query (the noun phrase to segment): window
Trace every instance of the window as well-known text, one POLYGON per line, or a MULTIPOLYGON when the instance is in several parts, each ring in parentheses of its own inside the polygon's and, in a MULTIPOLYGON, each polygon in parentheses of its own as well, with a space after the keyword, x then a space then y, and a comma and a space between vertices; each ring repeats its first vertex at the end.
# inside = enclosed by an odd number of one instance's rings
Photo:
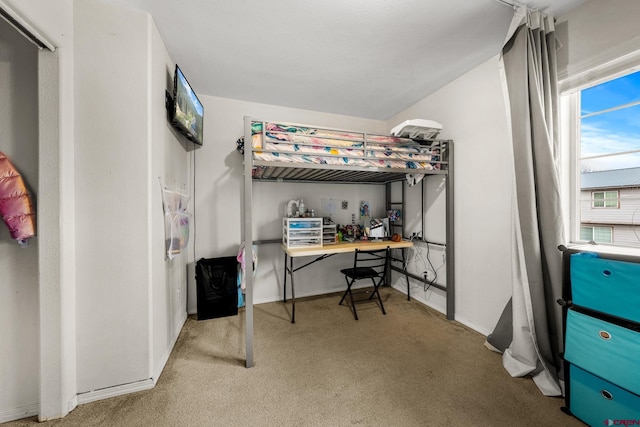
POLYGON ((640 167, 640 124, 637 119, 640 114, 640 72, 636 72, 598 84, 580 91, 580 165, 581 173, 623 169, 627 168, 640 167))
MULTIPOLYGON (((617 74, 609 78, 587 83, 583 81, 575 84, 584 84, 579 88, 571 88, 562 94, 562 125, 569 128, 563 130, 563 136, 572 142, 570 154, 574 177, 569 178, 571 195, 571 241, 591 241, 619 245, 640 247, 640 234, 636 229, 640 224, 640 119, 640 72, 636 66, 635 70, 617 74)), ((602 77, 596 69, 592 75, 602 77)))
POLYGON ((613 243, 612 237, 613 231, 612 227, 589 227, 581 226, 580 229, 580 240, 588 241, 589 242, 593 241, 599 243, 613 243))
POLYGON ((592 194, 592 208, 619 208, 618 191, 593 191, 592 194))

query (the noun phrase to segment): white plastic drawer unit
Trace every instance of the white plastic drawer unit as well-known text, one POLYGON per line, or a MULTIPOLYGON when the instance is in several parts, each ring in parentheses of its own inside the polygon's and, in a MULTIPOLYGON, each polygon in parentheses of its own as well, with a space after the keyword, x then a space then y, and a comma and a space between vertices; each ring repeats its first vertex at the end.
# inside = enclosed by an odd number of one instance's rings
POLYGON ((610 425, 607 420, 640 420, 640 397, 571 364, 570 369, 570 410, 573 415, 589 425, 593 426, 610 425))
POLYGON ((332 244, 336 243, 336 232, 337 228, 336 224, 323 224, 323 245, 332 244))
POLYGON ((640 264, 600 258, 591 253, 579 253, 571 255, 571 287, 573 304, 625 319, 640 322, 640 264))
POLYGON ((628 328, 604 321, 578 312, 570 308, 567 313, 565 349, 564 359, 570 363, 628 391, 635 394, 640 394, 640 371, 639 367, 640 351, 640 333, 628 328))
POLYGON ((307 247, 322 247, 323 238, 323 233, 322 218, 283 218, 283 242, 288 248, 307 247))

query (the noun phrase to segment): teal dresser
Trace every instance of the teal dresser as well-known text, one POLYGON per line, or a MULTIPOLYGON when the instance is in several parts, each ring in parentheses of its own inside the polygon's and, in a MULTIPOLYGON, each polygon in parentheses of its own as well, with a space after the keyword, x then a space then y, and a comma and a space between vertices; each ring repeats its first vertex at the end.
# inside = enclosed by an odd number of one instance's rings
POLYGON ((614 425, 640 425, 640 257, 569 249, 564 251, 564 298, 558 302, 564 306, 564 327, 565 393, 566 411, 591 426, 614 425))

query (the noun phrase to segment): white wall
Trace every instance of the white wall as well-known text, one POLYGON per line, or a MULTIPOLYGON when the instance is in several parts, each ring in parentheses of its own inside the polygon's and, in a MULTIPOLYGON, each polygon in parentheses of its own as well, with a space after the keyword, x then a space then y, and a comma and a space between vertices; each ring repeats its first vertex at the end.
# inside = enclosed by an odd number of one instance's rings
MULTIPOLYGON (((317 215, 329 215, 322 208, 322 199, 331 199, 348 202, 348 209, 344 210, 340 207, 332 217, 337 224, 351 224, 351 215, 355 213, 356 223, 363 224, 359 216, 360 201, 368 201, 373 217, 383 216, 385 209, 385 194, 383 185, 320 184, 275 183, 257 183, 253 185, 254 222, 254 235, 256 240, 265 239, 282 239, 282 220, 287 200, 303 198, 307 209, 314 209, 317 215)), ((336 256, 305 268, 296 277, 296 297, 300 297, 344 290, 344 277, 338 270, 352 265, 353 259, 347 256, 336 256)), ((261 245, 258 249, 258 265, 254 296, 254 303, 266 302, 281 299, 283 295, 282 287, 284 275, 284 254, 279 244, 261 245)), ((311 259, 293 261, 297 266, 311 259)), ((291 290, 288 283, 287 294, 289 298, 291 290)))
POLYGON ((575 76, 625 55, 640 49, 640 29, 637 19, 640 14, 640 2, 633 0, 617 0, 613 2, 605 0, 591 0, 559 18, 556 27, 557 36, 562 46, 558 51, 558 73, 559 79, 575 76))
MULTIPOLYGON (((129 381, 157 370, 168 350, 164 344, 172 342, 172 327, 179 323, 181 301, 176 294, 185 286, 180 266, 158 262, 159 244, 165 237, 158 234, 157 195, 151 190, 158 175, 190 187, 171 143, 180 140, 165 128, 165 117, 158 118, 156 85, 163 79, 156 74, 159 63, 167 73, 168 56, 158 46, 157 34, 147 19, 109 10, 104 20, 85 15, 95 2, 64 0, 6 0, 56 45, 59 64, 59 109, 53 117, 58 121, 59 148, 54 157, 40 160, 39 174, 58 172, 52 181, 60 195, 50 210, 40 213, 59 232, 60 240, 40 255, 40 293, 50 303, 39 308, 42 317, 40 343, 42 377, 35 368, 24 369, 24 355, 0 358, 3 390, 7 373, 25 372, 13 390, 0 396, 0 416, 33 404, 34 384, 40 383, 41 411, 50 416, 65 415, 75 391, 75 326, 77 322, 83 343, 77 352, 83 371, 92 363, 84 349, 91 342, 103 347, 117 337, 123 352, 114 355, 124 364, 121 369, 134 375, 123 379, 119 367, 107 360, 116 349, 96 357, 105 362, 106 373, 99 378, 77 378, 84 387, 113 386, 120 380, 129 381), (138 175, 137 167, 146 169, 140 187, 145 203, 128 199, 142 210, 134 220, 136 240, 128 254, 139 255, 145 270, 127 258, 124 265, 131 275, 121 274, 121 243, 99 231, 95 236, 85 217, 76 219, 76 198, 80 215, 95 213, 100 202, 84 182, 79 182, 77 195, 74 182, 93 179, 90 166, 115 184, 107 187, 108 199, 115 202, 115 185, 138 175), (122 31, 135 38, 113 52, 114 63, 92 57, 98 53, 81 41, 82 56, 73 50, 74 22, 86 32, 95 34, 113 25, 113 16, 144 25, 145 29, 116 27, 115 38, 122 31), (134 91, 154 106, 133 117, 121 113, 136 104, 118 102, 104 91, 118 87, 110 73, 121 74, 120 66, 144 71, 147 91, 134 91), (81 144, 95 144, 98 153, 104 148, 92 139, 119 147, 118 156, 123 156, 124 144, 133 134, 143 139, 131 147, 140 164, 114 161, 108 156, 97 156, 81 144), (119 304, 130 295, 139 304, 147 327, 133 326, 143 331, 142 344, 121 329, 118 316, 131 316, 132 305, 125 303, 124 314, 119 304), (83 261, 99 262, 96 256, 108 252, 109 280, 88 275, 95 265, 83 265, 83 261), (100 300, 105 291, 108 304, 99 320, 86 306, 100 300), (123 118, 131 136, 106 125, 107 116, 123 118), (155 70, 150 72, 132 56, 139 51, 155 70), (101 104, 94 116, 82 111, 91 102, 101 104), (132 370, 120 357, 131 354, 135 365, 132 370), (86 28, 78 19, 90 18, 97 28, 86 28), (76 287, 82 294, 76 322, 76 287), (95 164, 84 163, 77 178, 74 165, 89 160, 95 164), (99 242, 112 242, 110 249, 95 247, 99 242), (122 292, 121 299, 113 294, 113 285, 122 292), (84 94, 74 94, 74 80, 84 94), (159 142, 162 146, 162 157, 154 149, 159 142), (99 126, 94 130, 88 126, 94 119, 99 126), (98 65, 92 74, 85 66, 98 65), (81 262, 74 257, 87 251, 81 262), (82 9, 75 18, 73 6, 82 9), (76 266, 82 279, 76 282, 76 266), (112 321, 117 331, 108 332, 112 321), (74 63, 80 75, 74 77, 74 63), (74 129, 80 130, 76 143, 74 129), (90 292, 80 290, 89 285, 90 292)), ((510 207, 508 198, 509 184, 499 156, 507 138, 496 57, 387 122, 382 122, 224 99, 200 95, 205 106, 205 146, 195 151, 197 240, 190 249, 189 259, 235 254, 240 238, 241 159, 235 151, 235 141, 243 132, 242 115, 352 129, 383 132, 406 118, 427 117, 444 123, 443 136, 456 140, 456 318, 484 333, 491 331, 509 294, 509 251, 508 226, 510 207)), ((561 19, 557 32, 564 47, 559 53, 561 70, 568 74, 608 59, 618 51, 629 52, 638 48, 637 1, 616 0, 614 8, 605 0, 592 0, 561 19)), ((263 289, 256 289, 256 302, 278 298, 282 252, 274 245, 261 247, 259 274, 265 276, 263 289)), ((2 294, 3 348, 6 337, 28 348, 38 341, 38 330, 27 330, 21 315, 5 317, 8 297, 2 294)), ((317 190, 286 189, 275 184, 259 184, 255 187, 274 185, 278 190, 265 191, 255 197, 273 212, 279 202, 317 190)), ((321 186, 324 192, 356 202, 379 197, 356 188, 321 186)), ((189 311, 195 311, 193 264, 188 274, 189 311)), ((104 219, 113 230, 123 233, 122 213, 114 212, 115 217, 104 219)), ((324 283, 310 283, 304 292, 327 290, 335 278, 323 277, 324 283)), ((436 308, 444 309, 436 291, 421 297, 436 308)), ((258 237, 271 237, 272 224, 258 230, 258 237)), ((2 269, 2 281, 12 281, 23 274, 8 274, 2 269)), ((38 296, 19 295, 17 305, 38 296)), ((6 237, 0 236, 0 251, 4 250, 6 237)), ((21 292, 25 291, 24 279, 20 279, 21 292)), ((108 43, 98 37, 98 45, 108 43)), ((27 155, 27 163, 37 160, 27 155)), ((87 349, 92 356, 99 351, 87 349)), ((32 170, 25 174, 31 181, 32 170)), ((43 230, 39 229, 41 246, 43 230)))
MULTIPOLYGON (((39 378, 39 419, 64 416, 75 406, 76 396, 75 356, 76 352, 75 339, 75 195, 73 189, 74 178, 73 87, 73 0, 22 0, 18 1, 2 1, 6 7, 13 10, 56 47, 55 54, 44 50, 39 53, 38 75, 39 101, 39 166, 38 229, 39 257, 38 267, 39 281, 39 299, 48 303, 40 305, 39 370, 31 372, 30 376, 39 378)), ((11 329, 17 326, 11 321, 5 328, 11 329)))
MULTIPOLYGON (((491 332, 510 294, 510 255, 511 251, 509 234, 511 207, 509 196, 511 189, 510 174, 502 160, 508 143, 506 118, 498 67, 497 56, 388 121, 388 129, 409 118, 428 118, 442 123, 444 127, 441 137, 454 139, 455 148, 455 195, 456 319, 485 334, 491 332)), ((557 31, 562 47, 558 52, 559 72, 561 77, 569 77, 634 51, 640 49, 640 28, 635 21, 640 11, 640 3, 630 0, 616 0, 615 5, 603 0, 592 0, 559 19, 557 31)), ((444 312, 444 298, 442 292, 435 290, 420 294, 419 288, 411 294, 444 312)), ((439 266, 442 259, 438 253, 434 258, 435 267, 439 266)), ((395 286, 404 290, 404 284, 396 282, 395 286)))
POLYGON ((151 126, 147 148, 147 155, 151 162, 151 173, 147 176, 148 214, 151 218, 149 233, 151 237, 150 248, 147 255, 152 268, 149 284, 152 297, 149 301, 151 314, 152 352, 149 375, 156 381, 169 356, 186 318, 187 278, 187 261, 190 255, 188 248, 171 260, 167 259, 165 250, 164 217, 161 189, 161 185, 167 188, 177 188, 193 196, 193 176, 191 167, 194 151, 189 151, 193 145, 175 131, 166 118, 165 99, 165 90, 173 90, 174 64, 165 47, 159 32, 150 19, 147 23, 150 34, 150 75, 148 93, 150 100, 148 111, 151 126))
MULTIPOLYGON (((406 119, 423 118, 435 120, 444 126, 439 137, 454 140, 455 159, 454 202, 455 216, 455 270, 456 280, 455 313, 456 319, 485 334, 491 332, 505 304, 510 297, 510 199, 511 185, 510 174, 504 161, 507 144, 506 116, 498 70, 498 58, 494 57, 483 64, 405 111, 387 121, 389 129, 406 119)), ((413 296, 444 312, 444 300, 440 291, 431 290, 427 292, 414 292, 413 296)), ((436 268, 441 262, 441 255, 436 254, 433 261, 436 268)))
POLYGON ((190 191, 189 156, 181 137, 168 125, 165 104, 165 91, 172 86, 173 63, 150 16, 145 13, 91 1, 75 3, 76 110, 75 119, 76 153, 77 243, 77 298, 78 394, 116 386, 157 379, 186 317, 186 252, 170 261, 166 259, 161 185, 190 191))
POLYGON ((150 173, 147 157, 148 132, 147 97, 147 14, 126 11, 89 2, 76 2, 74 10, 76 67, 75 102, 76 169, 77 299, 78 393, 85 392, 148 378, 149 341, 148 321, 148 251, 147 178, 150 173))
MULTIPOLYGON (((3 323, 20 345, 11 349, 10 357, 1 357, 3 393, 5 371, 20 376, 19 384, 1 397, 12 401, 0 407, 0 422, 40 412, 41 419, 63 416, 78 403, 77 393, 86 401, 135 390, 139 381, 148 389, 157 380, 186 317, 186 253, 169 262, 164 257, 164 221, 159 178, 191 192, 189 157, 182 139, 167 123, 164 101, 165 89, 171 86, 173 64, 149 15, 91 1, 75 2, 68 0, 44 2, 37 0, 21 2, 18 13, 56 44, 56 53, 39 52, 41 74, 35 61, 32 72, 22 72, 25 78, 43 79, 38 83, 31 81, 17 105, 32 98, 28 109, 21 108, 19 117, 27 118, 29 109, 37 114, 28 127, 19 123, 22 151, 27 145, 29 131, 35 136, 33 165, 36 181, 41 171, 40 185, 47 190, 38 232, 47 249, 39 254, 40 286, 34 283, 35 296, 28 299, 36 315, 14 297, 1 299, 17 304, 2 312, 12 317, 3 323), (33 125, 39 109, 46 125, 39 152, 46 154, 38 163, 38 127, 33 125), (38 290, 47 303, 40 306, 40 337, 38 333, 38 290), (13 352, 24 345, 35 347, 27 351, 13 352), (35 331, 27 333, 31 321, 36 323, 35 331), (74 31, 81 35, 74 46, 74 31), (24 310, 12 314, 13 308, 24 310), (38 84, 41 90, 38 104, 38 84)), ((4 75, 1 83, 14 91, 24 84, 4 75)), ((19 282, 19 295, 28 294, 29 286, 19 282)), ((13 132, 15 120, 2 128, 13 132)), ((39 269, 33 266, 29 270, 35 279, 39 269)), ((28 48, 36 48, 20 38, 28 48)), ((18 61, 9 67, 23 66, 18 61)))
MULTIPOLYGON (((39 377, 32 374, 39 371, 39 351, 38 238, 30 239, 29 246, 22 249, 10 236, 8 228, 0 220, 0 323, 2 330, 0 337, 0 415, 7 412, 30 413, 37 412, 39 397, 39 377)), ((4 21, 0 19, 0 100, 0 151, 5 154, 21 175, 31 195, 34 206, 37 210, 38 194, 38 137, 37 48, 4 21)))
MULTIPOLYGON (((236 255, 241 241, 241 208, 243 177, 242 156, 236 150, 236 140, 243 135, 243 116, 250 116, 263 120, 273 120, 371 132, 386 132, 385 122, 233 100, 198 94, 205 110, 204 131, 204 146, 195 151, 196 177, 195 220, 196 224, 195 259, 236 255)), ((356 213, 361 200, 370 201, 372 207, 384 205, 384 187, 335 184, 289 184, 259 183, 254 186, 253 213, 256 239, 281 238, 281 220, 284 210, 284 205, 288 200, 303 198, 307 207, 319 210, 322 197, 349 200, 349 213, 340 213, 339 221, 350 220, 350 213, 356 213)), ((258 248, 258 283, 254 292, 255 303, 277 300, 280 294, 278 287, 281 283, 284 257, 278 245, 265 245, 258 248)), ((305 283, 300 282, 296 293, 300 296, 320 293, 342 288, 343 277, 331 272, 333 264, 341 261, 336 258, 305 270, 305 283)), ((192 265, 189 276, 188 309, 190 313, 197 310, 195 280, 192 265)))

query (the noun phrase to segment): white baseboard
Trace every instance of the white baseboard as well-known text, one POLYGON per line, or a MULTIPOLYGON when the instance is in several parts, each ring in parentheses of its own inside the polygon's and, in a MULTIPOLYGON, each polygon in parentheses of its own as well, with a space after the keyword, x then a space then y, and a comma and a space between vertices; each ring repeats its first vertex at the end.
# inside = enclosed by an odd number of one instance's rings
MULTIPOLYGON (((335 293, 344 292, 345 290, 345 286, 338 286, 340 287, 326 288, 313 290, 305 292, 296 292, 296 299, 323 295, 335 293)), ((254 305, 276 302, 282 302, 282 295, 278 295, 276 296, 257 298, 254 299, 254 305)), ((291 302, 291 296, 288 291, 287 298, 287 302, 291 302)), ((352 288, 357 290, 357 285, 352 288)), ((362 287, 366 287, 366 284, 363 284, 362 287)))
MULTIPOLYGON (((454 319, 455 321, 481 334, 486 337, 492 332, 488 331, 471 321, 456 314, 454 319)), ((412 299, 443 314, 446 314, 441 307, 436 306, 428 303, 419 298, 413 297, 414 293, 412 291, 412 299)), ((393 288, 406 295, 406 286, 396 286, 394 283, 393 288)))
POLYGON ((472 322, 467 319, 459 317, 461 316, 456 316, 456 321, 479 333, 484 336, 486 337, 492 332, 486 330, 473 322, 472 322))
POLYGON ((160 364, 157 366, 152 378, 154 386, 158 381, 163 370, 167 363, 170 356, 173 351, 181 330, 184 325, 186 321, 188 316, 186 310, 177 323, 174 332, 174 336, 171 343, 168 347, 166 352, 160 364))
POLYGON ((126 384, 106 388, 78 394, 77 397, 77 404, 82 404, 136 392, 151 389, 155 386, 176 344, 179 334, 187 319, 187 313, 184 312, 176 325, 173 338, 171 344, 168 348, 161 362, 156 369, 152 378, 126 384))
MULTIPOLYGON (((156 370, 153 378, 148 379, 135 382, 78 394, 71 399, 68 403, 68 411, 70 412, 80 404, 87 403, 153 388, 157 382, 176 344, 179 334, 187 319, 188 315, 185 311, 179 320, 176 325, 172 342, 162 360, 156 370)), ((38 402, 33 404, 24 406, 4 411, 0 411, 0 424, 34 416, 38 416, 40 407, 38 402)))
POLYGON ((70 412, 75 409, 78 405, 78 396, 76 395, 74 395, 72 399, 68 402, 68 412, 70 412))
POLYGON ((106 388, 78 394, 78 404, 83 404, 131 393, 150 389, 154 387, 154 382, 152 378, 148 379, 106 388))
POLYGON ((23 406, 17 408, 5 411, 0 411, 0 424, 21 419, 39 415, 39 404, 37 403, 23 406))

